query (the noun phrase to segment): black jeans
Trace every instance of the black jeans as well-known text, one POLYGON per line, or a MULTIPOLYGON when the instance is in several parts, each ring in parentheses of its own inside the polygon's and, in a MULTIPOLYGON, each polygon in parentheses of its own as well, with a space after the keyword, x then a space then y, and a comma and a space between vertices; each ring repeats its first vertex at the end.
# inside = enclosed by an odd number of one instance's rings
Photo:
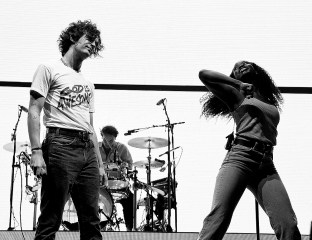
POLYGON ((211 212, 204 220, 203 226, 197 240, 217 240, 222 239, 229 225, 236 206, 246 188, 252 192, 260 205, 264 210, 268 216, 272 227, 275 232, 277 239, 288 240, 300 240, 301 236, 297 226, 297 220, 285 188, 274 166, 272 154, 263 154, 252 149, 241 145, 234 145, 227 154, 219 171, 216 181, 211 212))
POLYGON ((38 221, 38 225, 36 231, 35 240, 49 239, 55 239, 55 234, 59 229, 61 222, 65 204, 70 193, 77 212, 80 230, 80 240, 102 240, 99 223, 100 223, 98 205, 100 180, 98 164, 92 140, 79 137, 75 137, 53 133, 48 133, 42 145, 44 158, 47 168, 47 174, 42 178, 41 201, 40 207, 41 213, 38 221))
POLYGON ((120 200, 119 201, 123 208, 123 212, 125 223, 127 229, 132 229, 133 227, 133 194, 130 190, 126 190, 128 191, 128 197, 120 200))

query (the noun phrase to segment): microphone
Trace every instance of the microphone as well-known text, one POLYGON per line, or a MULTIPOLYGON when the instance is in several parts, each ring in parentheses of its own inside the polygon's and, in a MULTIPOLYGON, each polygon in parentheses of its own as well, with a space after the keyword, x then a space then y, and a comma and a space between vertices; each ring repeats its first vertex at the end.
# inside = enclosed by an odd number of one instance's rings
POLYGON ((155 104, 158 105, 163 104, 166 99, 167 98, 164 98, 160 100, 155 104))
POLYGON ((28 109, 25 107, 21 105, 18 105, 21 110, 27 113, 28 113, 28 109))
POLYGON ((159 162, 164 164, 166 162, 163 160, 155 158, 155 161, 158 162, 159 162))
POLYGON ((128 132, 123 134, 126 135, 124 136, 131 135, 133 133, 135 133, 139 131, 137 130, 128 130, 128 132))
POLYGON ((165 153, 159 155, 159 157, 160 157, 166 154, 179 148, 181 147, 179 146, 177 147, 176 147, 170 150, 165 152, 165 153))
POLYGON ((162 172, 166 170, 167 166, 167 164, 165 165, 164 163, 166 162, 163 160, 155 158, 155 162, 159 162, 164 164, 160 169, 159 171, 162 172))

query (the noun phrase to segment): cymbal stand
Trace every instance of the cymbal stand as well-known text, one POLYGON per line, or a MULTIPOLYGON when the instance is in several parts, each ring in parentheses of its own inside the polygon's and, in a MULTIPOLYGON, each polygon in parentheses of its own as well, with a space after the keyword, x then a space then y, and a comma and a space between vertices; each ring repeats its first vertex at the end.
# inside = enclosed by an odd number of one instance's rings
POLYGON ((8 230, 14 230, 14 227, 11 226, 13 211, 13 197, 14 179, 14 169, 17 168, 15 167, 20 168, 20 163, 16 163, 15 161, 16 149, 16 133, 18 125, 18 124, 20 120, 22 110, 20 107, 18 110, 18 119, 11 135, 11 141, 13 141, 13 152, 12 167, 11 178, 10 197, 10 213, 9 222, 9 226, 8 230))
MULTIPOLYGON (((150 191, 149 189, 146 189, 147 194, 146 201, 147 202, 146 207, 147 214, 146 215, 146 231, 153 231, 153 204, 151 204, 150 191), (152 227, 150 229, 150 219, 151 221, 151 225, 152 227)), ((148 161, 148 165, 146 166, 147 178, 147 183, 150 187, 151 183, 151 144, 149 139, 148 148, 148 158, 147 156, 148 161)))
POLYGON ((133 176, 133 182, 134 180, 133 187, 134 185, 133 190, 133 231, 137 231, 137 176, 138 170, 137 172, 136 168, 135 166, 133 172, 132 170, 133 176))

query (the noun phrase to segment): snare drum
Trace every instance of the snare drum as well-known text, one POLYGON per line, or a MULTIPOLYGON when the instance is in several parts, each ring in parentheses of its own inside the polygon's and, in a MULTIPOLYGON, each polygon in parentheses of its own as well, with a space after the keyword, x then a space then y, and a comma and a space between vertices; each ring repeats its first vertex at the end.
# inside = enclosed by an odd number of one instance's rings
POLYGON ((108 183, 107 188, 110 192, 114 200, 119 200, 128 197, 128 193, 130 184, 128 180, 126 179, 126 175, 125 171, 121 167, 116 164, 110 164, 106 166, 105 171, 107 175, 108 179, 108 183))
POLYGON ((107 188, 111 190, 117 190, 124 189, 128 187, 129 183, 126 179, 126 173, 116 164, 109 164, 105 169, 108 179, 108 186, 107 188))

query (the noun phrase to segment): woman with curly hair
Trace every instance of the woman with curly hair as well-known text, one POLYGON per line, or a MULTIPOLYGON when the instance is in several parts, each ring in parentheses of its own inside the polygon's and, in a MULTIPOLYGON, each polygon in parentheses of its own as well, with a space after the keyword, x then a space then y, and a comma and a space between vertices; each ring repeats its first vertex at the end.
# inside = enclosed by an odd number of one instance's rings
POLYGON ((94 85, 83 77, 81 70, 82 62, 89 57, 97 56, 103 47, 101 43, 100 33, 95 24, 88 20, 71 23, 61 34, 58 41, 62 56, 59 60, 39 65, 34 75, 30 91, 30 96, 28 120, 28 129, 32 152, 30 165, 37 177, 42 179, 40 214, 34 240, 53 239, 61 224, 65 204, 70 195, 77 211, 81 240, 102 240, 98 207, 100 180, 104 183, 107 179, 98 146, 98 141, 93 126, 94 100, 94 85), (46 127, 47 131, 44 141, 40 142, 40 116, 43 109, 44 111, 43 123, 46 127))
POLYGON ((199 72, 199 77, 209 92, 200 100, 203 104, 202 113, 206 118, 222 116, 233 118, 236 125, 236 134, 229 137, 226 147, 228 151, 217 176, 211 210, 209 214, 204 220, 202 229, 197 239, 202 240, 222 239, 228 228, 235 208, 246 188, 251 191, 260 205, 269 217, 271 225, 278 239, 289 240, 302 239, 297 224, 297 220, 287 193, 273 162, 273 148, 276 144, 277 128, 280 119, 279 112, 283 99, 280 92, 269 75, 265 70, 254 63, 246 61, 240 61, 235 64, 230 77, 215 71, 203 70, 199 72))

